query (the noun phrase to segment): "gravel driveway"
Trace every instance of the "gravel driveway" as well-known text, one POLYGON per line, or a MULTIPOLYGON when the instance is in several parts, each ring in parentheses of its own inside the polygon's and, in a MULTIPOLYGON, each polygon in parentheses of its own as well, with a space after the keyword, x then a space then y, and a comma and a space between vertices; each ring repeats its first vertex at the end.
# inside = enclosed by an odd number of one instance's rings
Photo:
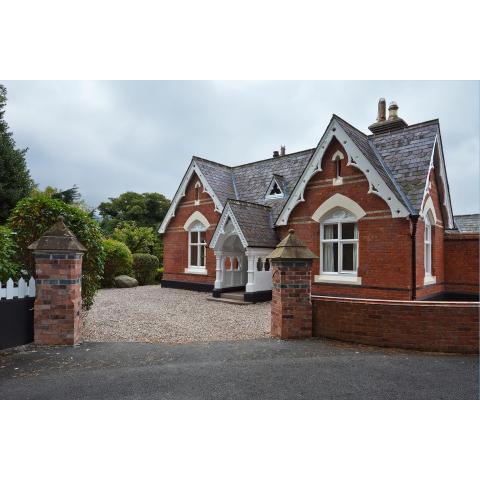
POLYGON ((103 289, 98 292, 93 306, 85 318, 84 341, 123 341, 185 343, 197 341, 252 339, 270 336, 270 302, 247 305, 239 305, 207 301, 208 294, 177 289, 162 288, 158 286, 144 286, 130 289, 103 289))

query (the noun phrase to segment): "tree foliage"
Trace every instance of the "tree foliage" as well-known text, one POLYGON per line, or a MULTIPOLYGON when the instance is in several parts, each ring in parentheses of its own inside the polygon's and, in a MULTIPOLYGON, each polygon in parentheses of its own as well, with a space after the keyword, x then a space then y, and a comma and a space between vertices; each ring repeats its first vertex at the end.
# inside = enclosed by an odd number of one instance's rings
POLYGON ((0 84, 0 224, 5 222, 18 201, 29 195, 33 188, 34 184, 26 164, 25 155, 28 149, 18 149, 4 117, 7 98, 7 92, 4 86, 0 84))
POLYGON ((95 294, 99 287, 103 274, 104 253, 102 243, 102 234, 98 223, 90 218, 87 213, 75 206, 66 204, 60 200, 39 195, 34 197, 26 198, 20 201, 10 215, 7 225, 15 232, 18 249, 17 258, 20 263, 26 267, 29 274, 34 273, 34 264, 33 257, 27 247, 34 241, 41 237, 57 220, 60 215, 64 216, 64 221, 68 228, 72 231, 87 250, 83 258, 82 291, 83 307, 87 309, 91 308, 95 294))
POLYGON ((115 198, 109 198, 109 202, 103 202, 99 205, 98 209, 102 217, 102 228, 106 234, 111 234, 119 223, 127 221, 134 221, 138 227, 151 227, 156 231, 163 220, 170 205, 170 201, 163 195, 158 193, 146 193, 126 192, 115 198))
POLYGON ((11 277, 15 280, 17 280, 20 273, 20 265, 15 261, 16 247, 13 231, 4 226, 0 226, 0 282, 6 282, 11 277))
POLYGON ((138 227, 135 222, 128 221, 119 223, 112 234, 112 238, 122 242, 128 246, 132 254, 139 253, 143 253, 152 254, 156 243, 158 239, 158 236, 151 227, 138 227))

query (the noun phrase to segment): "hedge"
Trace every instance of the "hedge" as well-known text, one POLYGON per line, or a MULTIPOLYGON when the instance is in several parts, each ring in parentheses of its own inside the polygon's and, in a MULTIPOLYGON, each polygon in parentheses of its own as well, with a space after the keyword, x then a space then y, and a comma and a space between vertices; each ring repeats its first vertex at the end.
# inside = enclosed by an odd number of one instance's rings
POLYGON ((133 260, 132 255, 128 247, 122 242, 112 239, 104 239, 103 244, 105 254, 104 269, 104 273, 102 281, 102 286, 106 287, 110 287, 114 286, 114 278, 119 275, 132 275, 132 268, 133 260))
POLYGON ((158 257, 149 254, 141 253, 133 254, 133 269, 135 278, 137 279, 140 285, 149 285, 155 283, 155 275, 159 266, 159 261, 158 257))

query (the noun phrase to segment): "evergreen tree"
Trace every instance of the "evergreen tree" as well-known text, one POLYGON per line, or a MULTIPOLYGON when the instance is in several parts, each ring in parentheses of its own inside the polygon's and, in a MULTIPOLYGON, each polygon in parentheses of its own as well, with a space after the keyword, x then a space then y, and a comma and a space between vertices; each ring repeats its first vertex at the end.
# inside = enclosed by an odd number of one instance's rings
POLYGON ((16 148, 12 133, 9 129, 8 125, 4 118, 7 99, 7 92, 4 86, 0 84, 0 224, 5 223, 9 215, 19 200, 29 195, 34 186, 33 182, 26 164, 25 156, 27 149, 20 149, 16 148))

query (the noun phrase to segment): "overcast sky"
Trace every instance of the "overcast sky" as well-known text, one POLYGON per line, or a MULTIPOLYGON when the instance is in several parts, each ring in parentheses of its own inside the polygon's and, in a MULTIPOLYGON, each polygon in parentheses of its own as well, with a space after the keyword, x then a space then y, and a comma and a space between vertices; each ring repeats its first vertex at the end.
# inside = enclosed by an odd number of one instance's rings
POLYGON ((8 90, 7 119, 19 148, 28 147, 27 160, 33 178, 43 188, 49 185, 65 189, 77 183, 83 196, 90 205, 96 206, 102 201, 126 191, 159 192, 172 198, 193 154, 230 165, 268 158, 282 144, 286 145, 287 153, 316 146, 334 112, 364 132, 369 133, 367 127, 376 119, 377 101, 382 95, 388 102, 395 100, 399 105, 399 115, 411 124, 436 118, 440 121, 454 214, 479 212, 479 82, 353 82, 298 81, 240 82, 163 81, 151 82, 127 81, 95 82, 3 81, 8 90))

